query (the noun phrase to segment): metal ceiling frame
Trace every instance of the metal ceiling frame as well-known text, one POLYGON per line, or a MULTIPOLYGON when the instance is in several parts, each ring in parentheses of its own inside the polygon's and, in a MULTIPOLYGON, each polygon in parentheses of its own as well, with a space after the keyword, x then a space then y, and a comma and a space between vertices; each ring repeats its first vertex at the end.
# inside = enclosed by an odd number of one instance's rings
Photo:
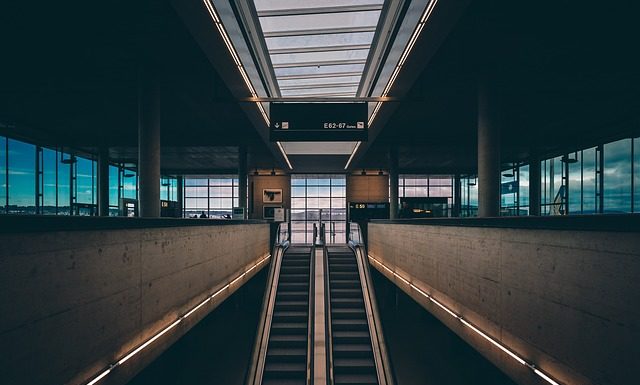
POLYGON ((258 12, 258 17, 269 17, 288 16, 311 15, 319 14, 340 13, 354 12, 377 11, 382 9, 382 5, 376 4, 364 4, 362 5, 334 6, 324 7, 314 7, 291 9, 282 9, 266 10, 258 12))
POLYGON ((367 59, 344 59, 342 60, 324 61, 302 62, 296 62, 272 64, 274 69, 283 68, 310 67, 336 66, 339 65, 352 65, 365 64, 367 59))
POLYGON ((325 35, 330 34, 344 34, 348 33, 371 32, 376 32, 376 27, 364 26, 366 27, 350 27, 330 28, 316 29, 294 30, 266 32, 265 31, 264 38, 295 36, 325 35))
POLYGON ((369 44, 357 44, 355 45, 346 45, 324 46, 304 47, 290 48, 274 49, 268 51, 270 55, 276 55, 298 53, 325 52, 345 51, 360 50, 366 50, 370 49, 371 45, 369 44))

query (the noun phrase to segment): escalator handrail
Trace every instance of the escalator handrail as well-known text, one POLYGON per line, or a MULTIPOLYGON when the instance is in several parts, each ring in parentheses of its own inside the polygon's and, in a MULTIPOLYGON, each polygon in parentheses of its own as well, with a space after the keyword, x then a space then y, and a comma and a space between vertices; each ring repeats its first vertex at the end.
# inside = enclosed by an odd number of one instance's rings
MULTIPOLYGON (((369 329, 379 385, 395 385, 395 380, 384 338, 381 322, 376 300, 366 252, 366 246, 359 239, 354 241, 350 239, 349 246, 354 252, 357 262, 360 275, 360 280, 363 294, 369 329)), ((359 234, 361 232, 357 223, 351 223, 350 226, 356 226, 359 234)))
POLYGON ((314 322, 315 302, 315 247, 310 247, 311 250, 309 270, 310 274, 309 281, 309 288, 308 293, 309 297, 309 301, 307 339, 307 372, 306 385, 313 385, 314 354, 313 349, 314 345, 313 341, 314 341, 315 326, 314 322))
MULTIPOLYGON (((263 301, 263 308, 261 312, 260 321, 257 331, 251 363, 245 383, 248 385, 260 385, 262 381, 266 359, 267 348, 269 340, 277 290, 280 275, 279 273, 283 256, 286 250, 289 246, 288 238, 284 240, 277 239, 274 245, 272 262, 270 267, 269 274, 263 301)), ((281 229, 279 225, 278 232, 279 234, 281 229)))

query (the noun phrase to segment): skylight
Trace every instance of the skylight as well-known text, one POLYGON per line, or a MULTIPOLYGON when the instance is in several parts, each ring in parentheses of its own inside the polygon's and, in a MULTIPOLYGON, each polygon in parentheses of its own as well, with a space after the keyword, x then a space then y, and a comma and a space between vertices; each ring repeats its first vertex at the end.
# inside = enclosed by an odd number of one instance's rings
POLYGON ((355 97, 363 72, 383 5, 384 0, 254 0, 259 19, 282 97, 355 97))

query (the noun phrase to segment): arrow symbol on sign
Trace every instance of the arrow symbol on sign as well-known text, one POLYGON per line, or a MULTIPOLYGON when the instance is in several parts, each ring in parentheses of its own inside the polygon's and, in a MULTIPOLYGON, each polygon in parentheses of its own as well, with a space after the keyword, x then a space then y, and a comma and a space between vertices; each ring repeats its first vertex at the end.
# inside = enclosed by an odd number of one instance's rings
POLYGON ((280 124, 279 123, 275 123, 275 127, 277 130, 280 126, 280 124))

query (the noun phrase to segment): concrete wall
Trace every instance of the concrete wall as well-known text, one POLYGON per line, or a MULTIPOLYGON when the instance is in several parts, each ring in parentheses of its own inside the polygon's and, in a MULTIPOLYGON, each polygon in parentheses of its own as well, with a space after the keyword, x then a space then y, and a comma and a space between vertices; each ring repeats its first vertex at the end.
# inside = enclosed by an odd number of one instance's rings
MULTIPOLYGON (((369 227, 369 254, 418 287, 427 292, 497 339, 565 384, 628 384, 638 382, 634 371, 640 352, 640 233, 633 232, 555 230, 371 223, 369 227)), ((519 364, 431 303, 408 285, 374 263, 373 265, 520 384, 546 384, 529 369, 519 364)))
MULTIPOLYGON (((0 344, 2 351, 0 362, 0 384, 83 384, 91 377, 142 343, 269 253, 268 224, 227 224, 229 225, 149 228, 0 233, 0 344)), ((247 275, 150 346, 139 355, 116 368, 101 384, 123 384, 248 279, 247 275)))
POLYGON ((380 202, 389 202, 389 175, 347 175, 346 190, 347 202, 377 203, 380 202))
POLYGON ((250 199, 249 216, 250 219, 263 219, 263 206, 281 206, 288 210, 291 206, 291 184, 289 175, 258 175, 260 176, 251 175, 249 178, 249 201, 250 199), (263 203, 263 189, 273 189, 282 189, 283 193, 283 203, 263 203))

